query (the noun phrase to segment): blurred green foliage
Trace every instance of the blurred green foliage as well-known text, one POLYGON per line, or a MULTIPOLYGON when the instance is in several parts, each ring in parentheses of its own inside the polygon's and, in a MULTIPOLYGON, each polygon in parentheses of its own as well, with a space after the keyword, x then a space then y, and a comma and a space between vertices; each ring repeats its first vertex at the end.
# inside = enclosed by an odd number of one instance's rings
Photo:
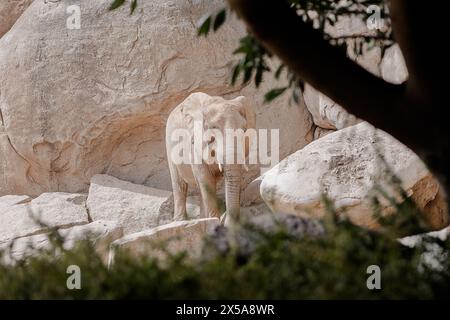
POLYGON ((202 256, 193 260, 184 253, 173 255, 167 254, 167 259, 162 263, 149 255, 136 258, 121 250, 110 269, 103 263, 102 259, 89 242, 83 241, 73 250, 67 251, 62 248, 59 241, 53 241, 54 249, 41 251, 39 255, 18 262, 14 265, 0 263, 0 299, 177 299, 350 299, 417 299, 450 298, 450 260, 447 254, 441 255, 440 267, 433 267, 427 263, 424 255, 431 246, 437 247, 444 252, 449 252, 450 246, 449 242, 426 236, 421 243, 412 249, 396 241, 398 234, 393 227, 397 224, 390 221, 390 227, 376 233, 358 227, 345 220, 339 220, 335 214, 330 214, 324 221, 325 234, 321 236, 305 236, 300 239, 292 236, 282 228, 276 231, 268 232, 244 226, 246 232, 255 233, 253 239, 258 239, 252 253, 245 253, 237 246, 225 252, 206 238, 202 256), (68 290, 66 286, 68 276, 66 272, 68 265, 78 265, 81 270, 81 290, 68 290), (372 264, 381 268, 381 290, 368 290, 366 283, 369 275, 366 270, 372 264))

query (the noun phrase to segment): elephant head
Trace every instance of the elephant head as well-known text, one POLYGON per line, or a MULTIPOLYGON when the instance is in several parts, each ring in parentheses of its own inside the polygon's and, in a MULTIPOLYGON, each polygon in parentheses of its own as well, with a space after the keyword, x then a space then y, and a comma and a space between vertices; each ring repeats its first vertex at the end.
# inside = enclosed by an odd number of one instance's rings
POLYGON ((241 175, 242 167, 246 166, 245 159, 249 154, 251 139, 249 140, 248 129, 255 129, 256 121, 255 112, 245 97, 241 96, 231 100, 227 100, 220 97, 214 97, 204 94, 200 94, 197 98, 197 103, 191 103, 184 108, 183 112, 187 126, 193 131, 194 135, 200 128, 203 132, 202 143, 202 159, 212 165, 218 166, 220 171, 223 171, 225 186, 227 214, 225 223, 228 224, 231 219, 238 218, 240 209, 240 197, 241 175), (200 122, 202 126, 195 126, 194 121, 200 122))

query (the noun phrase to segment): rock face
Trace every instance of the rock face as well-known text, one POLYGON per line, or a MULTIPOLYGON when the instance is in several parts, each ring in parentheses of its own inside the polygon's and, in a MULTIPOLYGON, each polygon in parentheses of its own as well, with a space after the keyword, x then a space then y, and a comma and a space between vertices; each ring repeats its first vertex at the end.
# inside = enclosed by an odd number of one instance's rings
POLYGON ((34 0, 2 0, 0 4, 0 38, 7 32, 9 31, 16 21, 21 15, 28 7, 34 0))
POLYGON ((320 127, 316 127, 314 131, 314 140, 316 140, 327 135, 336 131, 337 130, 329 129, 325 129, 320 127))
MULTIPOLYGON (((106 264, 109 253, 109 246, 111 242, 123 236, 123 229, 114 221, 103 221, 99 220, 88 224, 60 230, 58 231, 61 237, 65 240, 62 247, 67 250, 73 249, 77 242, 83 240, 88 240, 93 244, 106 264)), ((14 260, 21 260, 27 257, 37 254, 41 250, 51 250, 52 248, 48 232, 41 234, 20 238, 0 244, 0 249, 6 250, 7 263, 14 263, 14 260)))
MULTIPOLYGON (((44 232, 49 227, 56 227, 65 228, 85 224, 89 222, 86 206, 86 196, 82 194, 54 193, 45 193, 29 202, 25 202, 21 201, 16 204, 0 207, 0 242, 9 239, 28 236, 44 232)), ((0 197, 0 203, 2 202, 0 197)))
POLYGON ((249 98, 257 109, 257 126, 261 128, 280 128, 281 158, 302 147, 312 140, 310 115, 304 106, 288 106, 289 95, 263 106, 263 96, 268 89, 279 85, 268 79, 258 91, 251 86, 245 88, 231 87, 229 83, 233 63, 230 58, 245 30, 242 24, 236 20, 231 20, 217 33, 205 38, 197 37, 195 22, 206 13, 223 7, 223 2, 218 0, 165 0, 143 1, 131 17, 127 6, 112 12, 108 11, 111 0, 82 0, 75 2, 81 7, 81 29, 68 29, 66 23, 71 16, 66 11, 71 1, 41 1, 34 1, 10 31, 0 39, 0 195, 21 194, 36 196, 44 192, 87 192, 91 176, 103 172, 134 183, 170 190, 170 181, 165 157, 164 127, 167 116, 173 108, 191 93, 199 91, 228 98, 243 95, 249 98))
POLYGON ((265 174, 260 189, 262 197, 271 209, 276 212, 291 213, 306 216, 321 217, 324 213, 322 194, 326 194, 334 202, 337 208, 346 208, 346 213, 354 223, 371 228, 377 228, 370 200, 372 196, 377 196, 386 214, 390 213, 391 209, 387 200, 374 193, 374 186, 379 187, 391 195, 395 194, 395 187, 390 182, 391 172, 402 180, 401 185, 425 212, 432 212, 426 216, 432 230, 442 228, 449 224, 449 217, 444 202, 438 192, 439 188, 424 165, 416 155, 389 135, 372 127, 365 122, 328 135, 310 144, 303 149, 288 157, 265 174), (384 162, 380 156, 384 156, 384 162))
POLYGON ((6 196, 0 197, 0 210, 16 205, 23 204, 31 201, 33 199, 27 196, 11 195, 10 196, 6 196))
POLYGON ((211 234, 220 223, 218 218, 206 218, 187 221, 178 221, 148 230, 128 235, 111 243, 110 263, 113 263, 117 250, 127 250, 132 254, 136 256, 144 254, 155 254, 156 257, 163 257, 163 252, 159 250, 157 246, 162 243, 167 242, 167 249, 169 253, 186 252, 192 257, 199 256, 203 245, 202 241, 206 234, 211 234))

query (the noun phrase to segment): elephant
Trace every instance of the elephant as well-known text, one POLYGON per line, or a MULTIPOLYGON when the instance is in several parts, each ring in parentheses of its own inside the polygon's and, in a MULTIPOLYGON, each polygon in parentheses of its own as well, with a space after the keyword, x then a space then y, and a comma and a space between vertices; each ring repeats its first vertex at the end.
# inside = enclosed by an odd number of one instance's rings
POLYGON ((187 220, 186 205, 188 186, 197 185, 200 191, 201 201, 201 213, 203 217, 218 217, 227 225, 239 220, 240 210, 240 199, 242 168, 247 164, 232 161, 227 157, 231 152, 233 157, 244 154, 244 158, 248 156, 251 142, 246 133, 255 129, 256 123, 255 111, 243 95, 231 100, 198 92, 190 95, 170 113, 166 125, 166 147, 174 200, 174 220, 187 220), (217 198, 217 183, 224 179, 226 211, 223 216, 217 198), (226 139, 221 139, 230 131, 245 133, 234 137, 232 143, 224 143, 226 139), (234 138, 241 139, 237 144, 242 148, 234 148, 234 138), (182 152, 183 160, 178 159, 182 152), (186 142, 181 144, 180 138, 186 142), (201 141, 195 140, 199 136, 201 141), (180 148, 180 144, 185 148, 180 148))

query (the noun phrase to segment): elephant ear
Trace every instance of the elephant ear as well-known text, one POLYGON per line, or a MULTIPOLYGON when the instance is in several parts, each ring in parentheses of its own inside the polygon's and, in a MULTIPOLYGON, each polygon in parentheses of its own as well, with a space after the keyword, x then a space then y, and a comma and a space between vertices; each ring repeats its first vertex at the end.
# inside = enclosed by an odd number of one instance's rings
POLYGON ((247 129, 252 128, 256 128, 256 115, 253 106, 247 98, 243 96, 240 96, 232 100, 233 102, 242 107, 241 112, 241 113, 244 117, 245 118, 247 123, 246 126, 247 129))
POLYGON ((209 97, 205 94, 201 93, 193 93, 184 101, 181 110, 183 116, 183 120, 187 128, 191 130, 194 128, 194 121, 201 121, 203 125, 203 107, 205 103, 205 99, 209 97))

